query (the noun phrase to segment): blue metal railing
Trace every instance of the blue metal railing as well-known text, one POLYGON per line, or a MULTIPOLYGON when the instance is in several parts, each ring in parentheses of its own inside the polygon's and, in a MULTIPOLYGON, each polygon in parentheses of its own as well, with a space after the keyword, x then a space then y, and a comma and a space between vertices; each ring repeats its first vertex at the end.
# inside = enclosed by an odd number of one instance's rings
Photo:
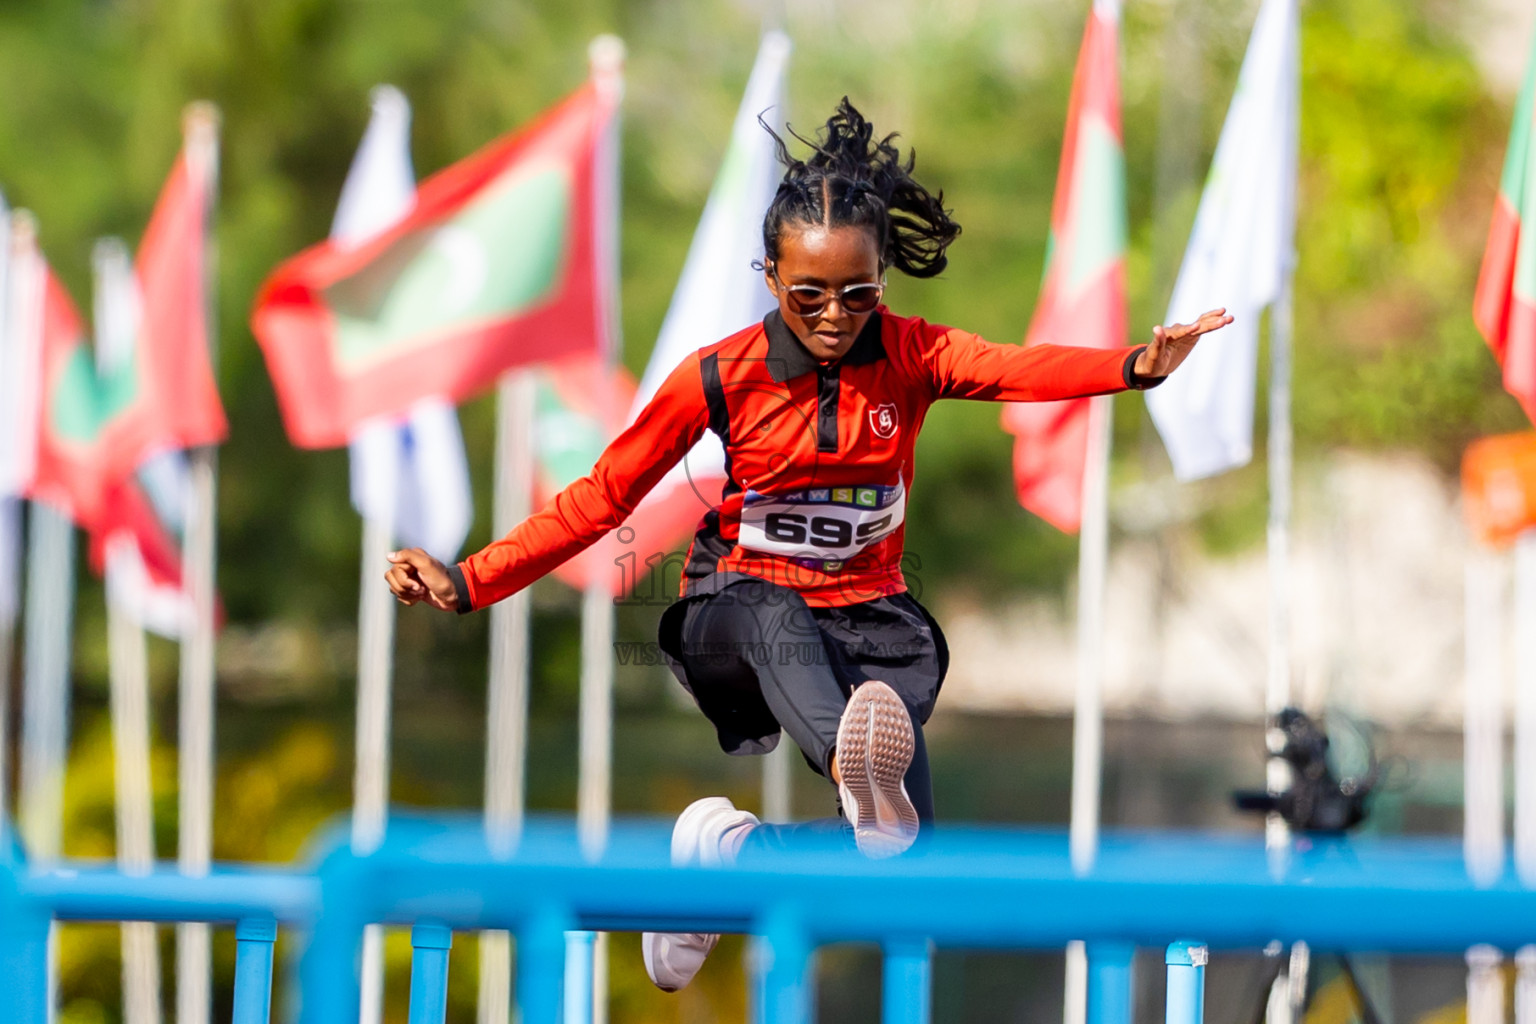
POLYGON ((1536 894, 1507 879, 1491 889, 1477 889, 1466 876, 1457 842, 1401 840, 1322 845, 1293 855, 1277 877, 1258 840, 1157 834, 1108 836, 1091 875, 1073 877, 1064 835, 1021 831, 946 831, 906 857, 871 863, 849 850, 812 842, 770 851, 744 850, 736 866, 714 869, 670 867, 666 825, 619 823, 600 862, 587 863, 569 822, 531 822, 513 859, 499 860, 487 849, 477 820, 395 820, 377 852, 355 857, 340 838, 303 873, 228 868, 198 880, 163 871, 141 878, 76 865, 36 874, 15 863, 0 865, 0 985, 9 993, 9 1020, 37 1024, 47 1021, 45 962, 50 920, 198 920, 237 925, 236 1024, 262 1024, 270 1013, 273 941, 279 924, 292 927, 303 945, 297 988, 300 1024, 358 1019, 358 954, 364 925, 376 922, 412 927, 411 1023, 442 1024, 452 931, 505 927, 518 937, 517 1001, 527 1024, 554 1024, 565 1013, 567 934, 574 930, 742 931, 757 936, 752 998, 756 1021, 798 1024, 812 1019, 811 967, 817 946, 834 941, 873 941, 884 950, 883 1020, 890 1024, 927 1022, 933 946, 1056 949, 1075 938, 1089 943, 1089 1020, 1095 1024, 1128 1024, 1131 1018, 1130 960, 1136 947, 1166 947, 1168 1024, 1201 1024, 1206 946, 1233 949, 1304 940, 1321 949, 1459 953, 1479 942, 1513 950, 1536 939, 1536 894))

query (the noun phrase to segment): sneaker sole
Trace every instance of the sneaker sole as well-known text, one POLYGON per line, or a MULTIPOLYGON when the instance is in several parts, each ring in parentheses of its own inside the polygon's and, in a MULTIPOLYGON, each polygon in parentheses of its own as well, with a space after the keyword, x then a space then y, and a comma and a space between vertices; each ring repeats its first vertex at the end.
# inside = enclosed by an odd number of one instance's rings
POLYGON ((915 840, 919 829, 919 818, 904 788, 904 777, 914 755, 915 742, 911 720, 904 703, 887 684, 870 680, 856 689, 840 721, 837 743, 837 756, 842 788, 851 818, 859 851, 872 859, 890 858, 907 850, 915 840))
MULTIPOLYGON (((658 974, 661 966, 656 961, 666 957, 666 951, 662 944, 673 941, 700 940, 704 948, 700 956, 700 967, 718 942, 719 935, 654 933, 643 933, 641 945, 643 962, 648 976, 656 987, 663 992, 674 993, 687 986, 696 975, 697 971, 682 979, 676 985, 664 984, 658 980, 658 974)), ((675 965, 668 964, 669 969, 676 970, 675 965)))

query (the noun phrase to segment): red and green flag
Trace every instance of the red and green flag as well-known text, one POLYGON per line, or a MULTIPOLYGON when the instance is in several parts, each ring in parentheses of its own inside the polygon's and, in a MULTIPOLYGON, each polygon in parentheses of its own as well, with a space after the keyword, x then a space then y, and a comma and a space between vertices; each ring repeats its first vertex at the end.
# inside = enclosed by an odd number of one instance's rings
POLYGON ((102 471, 102 451, 133 448, 142 441, 136 432, 142 421, 126 415, 137 390, 132 363, 111 374, 98 374, 81 317, 68 294, 34 246, 18 250, 14 270, 13 294, 19 321, 31 336, 27 347, 34 355, 39 398, 31 470, 24 493, 28 498, 55 506, 87 531, 103 520, 107 504, 102 471))
POLYGON ((356 248, 325 241, 280 265, 260 289, 251 326, 265 353, 289 437, 300 448, 343 446, 359 421, 403 412, 419 399, 434 395, 457 403, 493 385, 502 372, 517 365, 607 350, 611 318, 613 189, 611 131, 618 96, 610 84, 594 79, 523 131, 505 137, 421 183, 412 209, 389 229, 356 248))
POLYGON ((28 495, 63 509, 86 530, 99 520, 110 488, 131 478, 146 458, 160 451, 216 443, 227 435, 227 426, 212 374, 206 312, 206 226, 212 191, 211 154, 202 153, 194 130, 160 196, 144 238, 135 272, 139 319, 126 327, 134 337, 130 356, 104 372, 99 367, 78 311, 29 236, 17 246, 12 293, 37 387, 35 455, 28 495))
POLYGON ((122 361, 115 370, 101 371, 86 338, 84 324, 70 296, 48 266, 30 233, 22 235, 13 253, 9 296, 21 353, 20 370, 38 396, 34 430, 29 432, 24 495, 59 509, 90 535, 92 568, 101 575, 109 561, 121 568, 113 574, 114 599, 145 627, 166 636, 177 636, 187 621, 188 598, 181 581, 181 556, 177 542, 158 517, 132 473, 116 478, 108 475, 105 454, 133 450, 129 432, 139 429, 143 418, 129 414, 140 385, 141 360, 122 361))
POLYGON ((1490 231, 1474 299, 1474 320, 1503 368, 1504 387, 1519 400, 1528 417, 1536 422, 1536 130, 1536 50, 1532 53, 1518 102, 1490 231))
MULTIPOLYGON (((1118 1, 1095 0, 1075 70, 1053 208, 1044 280, 1025 344, 1054 343, 1109 348, 1125 345, 1127 321, 1124 254, 1126 243, 1125 180, 1118 79, 1118 1)), ((1011 403, 1002 410, 1002 426, 1015 436, 1014 465, 1016 491, 1020 504, 1067 533, 1080 527, 1090 399, 1043 403, 1011 403)))
POLYGON ((217 116, 201 105, 194 105, 187 117, 186 142, 159 197, 139 249, 134 268, 141 306, 133 354, 138 384, 135 414, 146 419, 147 451, 118 453, 106 469, 111 479, 124 479, 152 452, 217 444, 229 434, 213 371, 208 316, 208 228, 213 206, 217 155, 217 116))
MULTIPOLYGON (((623 367, 611 367, 603 357, 576 357, 538 368, 534 428, 535 474, 534 500, 540 507, 572 483, 590 472, 600 454, 623 426, 622 417, 628 412, 636 392, 636 380, 623 367)), ((601 582, 618 598, 634 586, 637 567, 623 562, 622 552, 606 537, 555 568, 554 575, 573 588, 584 590, 601 582)), ((642 575, 650 569, 642 563, 637 569, 642 575)))

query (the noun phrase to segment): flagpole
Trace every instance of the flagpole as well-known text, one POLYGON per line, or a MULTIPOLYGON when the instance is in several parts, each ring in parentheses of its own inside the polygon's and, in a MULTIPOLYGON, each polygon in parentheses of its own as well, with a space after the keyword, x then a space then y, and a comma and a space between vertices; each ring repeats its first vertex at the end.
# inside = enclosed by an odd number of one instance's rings
POLYGON ((1536 529, 1527 529, 1519 535, 1515 543, 1514 610, 1516 706, 1514 765, 1514 858, 1518 879, 1526 886, 1536 885, 1536 781, 1536 693, 1536 529))
MULTIPOLYGON (((1465 569, 1464 853, 1468 874, 1479 888, 1491 886, 1502 876, 1504 865, 1503 718, 1503 579, 1499 560, 1489 551, 1475 550, 1467 557, 1465 569)), ((1504 1017, 1503 985, 1500 969, 1504 955, 1494 947, 1479 944, 1467 950, 1467 1024, 1502 1024, 1504 1017)))
MULTIPOLYGON (((1108 549, 1108 480, 1113 424, 1113 399, 1109 395, 1090 398, 1084 458, 1079 543, 1076 682, 1073 721, 1073 749, 1069 837, 1069 858, 1074 873, 1082 877, 1092 869, 1097 854, 1101 813, 1103 738, 1102 691, 1105 593, 1108 549)), ((1084 1024, 1088 1018, 1089 961, 1085 943, 1076 940, 1067 943, 1063 1015, 1065 1024, 1084 1024)), ((1122 0, 1093 0, 1090 18, 1106 17, 1115 24, 1117 45, 1122 0)))
MULTIPOLYGON (((778 745, 762 759, 762 821, 772 823, 790 823, 793 819, 793 744, 787 734, 782 734, 778 745)), ((787 33, 787 14, 784 0, 770 0, 765 6, 763 22, 764 33, 787 33)))
POLYGON ((63 780, 67 747, 74 592, 74 527, 67 516, 45 503, 31 502, 28 536, 22 727, 18 808, 19 829, 31 863, 36 867, 56 861, 61 854, 63 780))
MULTIPOLYGON (((182 574, 190 609, 190 621, 183 625, 178 684, 178 867, 184 875, 199 877, 208 874, 211 862, 215 719, 215 613, 217 448, 210 445, 189 450, 182 574)), ((205 177, 208 198, 204 276, 206 318, 210 362, 217 371, 216 254, 212 228, 219 173, 219 111, 211 103, 192 103, 182 115, 186 153, 194 173, 205 177)), ((211 1007, 211 950, 208 924, 183 922, 176 926, 176 1019, 179 1024, 208 1024, 211 1007)))
MULTIPOLYGON (((33 867, 45 867, 61 856, 63 784, 67 752, 74 595, 74 542, 72 522, 63 512, 39 502, 27 502, 28 512, 21 730, 18 779, 17 818, 19 834, 33 867)), ((14 344, 22 345, 27 358, 35 357, 41 343, 44 272, 36 241, 36 221, 29 212, 18 210, 12 216, 8 319, 14 344)), ((50 1013, 57 1002, 56 928, 50 929, 47 984, 50 1013)))
POLYGON ((1503 772, 1504 721, 1503 678, 1504 621, 1503 610, 1504 580, 1500 561, 1491 551, 1475 550, 1466 558, 1465 577, 1464 802, 1464 855, 1469 875, 1480 888, 1494 884, 1503 873, 1505 854, 1503 772))
MULTIPOLYGON (((14 389, 0 382, 0 393, 10 405, 0 417, 0 454, 3 458, 3 473, 0 477, 0 833, 8 831, 10 819, 10 774, 9 769, 10 693, 13 682, 13 663, 20 586, 22 517, 24 505, 19 496, 21 482, 19 469, 22 428, 17 408, 22 404, 14 389)), ((14 385, 23 371, 10 311, 10 213, 0 193, 0 373, 6 373, 14 385)))
MULTIPOLYGON (((614 601, 610 582, 604 574, 589 583, 583 595, 578 761, 577 832, 584 857, 594 861, 606 846, 611 815, 612 766, 614 601)), ((598 289, 599 314, 604 318, 602 337, 605 343, 603 387, 609 386, 618 361, 620 342, 617 238, 619 218, 618 150, 621 126, 616 112, 599 147, 595 188, 597 248, 601 279, 598 289)), ((608 983, 606 934, 567 933, 567 991, 578 991, 590 984, 590 1014, 583 1016, 581 1000, 570 1000, 565 1024, 606 1024, 608 983)), ((599 89, 606 91, 616 108, 622 97, 625 45, 617 36, 605 35, 594 38, 588 50, 591 76, 599 89)), ((611 400, 603 405, 612 415, 617 413, 611 400)))
POLYGON ((583 854, 590 860, 598 859, 606 844, 611 814, 611 764, 614 606, 609 582, 605 575, 584 589, 582 604, 579 769, 577 812, 577 829, 583 854))
POLYGON ((1097 854, 1100 812, 1103 736, 1102 689, 1105 584, 1108 542, 1108 467, 1112 436, 1113 397, 1101 395, 1091 400, 1083 488, 1083 515, 1080 538, 1077 644, 1077 685, 1074 711, 1073 766, 1069 844, 1073 872, 1081 876, 1090 872, 1097 854))
MULTIPOLYGON (((69 726, 72 639, 75 578, 73 525, 67 515, 41 502, 29 502, 24 638, 22 731, 18 786, 18 828, 32 868, 45 868, 58 860, 62 852, 62 809, 69 726)), ((48 1004, 52 1014, 57 1003, 57 925, 50 927, 48 958, 48 1004)))
POLYGON ((787 735, 782 735, 777 747, 763 758, 762 799, 763 821, 774 823, 788 823, 792 821, 793 756, 794 745, 787 735))
POLYGON ((9 754, 10 692, 13 680, 12 666, 16 618, 16 606, 20 567, 20 542, 22 502, 15 498, 0 496, 0 574, 0 833, 8 828, 10 804, 9 789, 9 754))
MULTIPOLYGON (((113 743, 117 864, 126 875, 148 875, 154 865, 153 814, 150 768, 150 738, 147 642, 142 624, 136 620, 132 590, 117 542, 107 537, 104 569, 107 600, 109 699, 113 743)), ((97 241, 93 254, 97 368, 105 377, 132 361, 135 327, 130 306, 134 275, 123 242, 113 237, 97 241)), ((141 921, 121 924, 123 1007, 125 1024, 157 1024, 161 1017, 159 955, 155 924, 141 921)))
MULTIPOLYGON (((1275 724, 1279 713, 1293 702, 1290 621, 1290 530, 1292 513, 1293 443, 1291 412, 1292 327, 1292 282, 1295 260, 1287 258, 1282 286, 1270 312, 1270 366, 1268 454, 1269 500, 1267 539, 1269 590, 1269 650, 1265 697, 1266 725, 1266 791, 1276 799, 1291 786, 1291 770, 1283 755, 1287 737, 1275 724)), ((1309 950, 1304 942, 1293 944, 1287 963, 1276 976, 1267 1014, 1268 1024, 1292 1024, 1304 1000, 1309 950)), ((1266 818, 1265 843, 1273 872, 1283 871, 1290 845, 1291 829, 1279 813, 1271 811, 1266 818)))
MULTIPOLYGON (((107 568, 110 706, 114 751, 117 854, 118 867, 127 875, 147 876, 154 866, 152 797, 150 791, 147 644, 144 630, 113 595, 121 576, 121 567, 113 568, 110 558, 107 568)), ((124 1024, 156 1024, 161 1017, 159 953, 154 922, 136 921, 121 924, 124 1024)))
POLYGON ((21 519, 20 476, 21 421, 15 383, 20 376, 21 364, 9 312, 10 294, 10 214, 4 196, 0 192, 0 372, 7 376, 0 382, 0 398, 6 399, 6 408, 0 415, 0 842, 9 830, 9 752, 10 694, 19 591, 21 519))
MULTIPOLYGON (((1077 631, 1077 678, 1073 722, 1073 750, 1069 838, 1069 854, 1074 874, 1088 874, 1096 858, 1100 823, 1103 734, 1102 687, 1105 595, 1108 541, 1108 471, 1112 437, 1113 397, 1100 395, 1090 400, 1083 483, 1082 518, 1079 539, 1077 631)), ((1084 942, 1072 941, 1067 948, 1064 1019, 1067 1024, 1082 1024, 1087 1018, 1088 962, 1084 942)))
MULTIPOLYGON (((530 598, 525 589, 491 607, 484 822, 488 844, 496 856, 509 857, 518 843, 524 817, 526 786, 530 598)), ((534 411, 536 379, 532 370, 511 370, 500 379, 498 393, 493 532, 502 537, 530 514, 534 479, 534 411)), ((508 1024, 511 1018, 511 960, 510 933, 502 930, 481 931, 477 1024, 508 1024)))
MULTIPOLYGON (((364 517, 361 561, 354 801, 350 842, 353 853, 364 856, 377 848, 383 837, 387 820, 390 717, 390 686, 395 620, 394 600, 380 578, 395 537, 395 502, 385 502, 379 515, 364 517)), ((383 979, 383 926, 371 922, 365 928, 361 979, 360 1024, 378 1024, 382 1017, 383 979)), ((380 467, 386 494, 397 494, 398 460, 389 460, 380 467)))
MULTIPOLYGON (((1289 560, 1293 465, 1291 410, 1291 271, 1287 268, 1285 281, 1270 314, 1270 365, 1268 460, 1270 502, 1267 529, 1269 593, 1269 650, 1265 705, 1267 721, 1272 725, 1278 713, 1291 704, 1291 672, 1289 560)), ((1271 727, 1266 730, 1269 755, 1266 780, 1270 795, 1279 796, 1290 784, 1290 769, 1281 756, 1286 741, 1282 733, 1271 727)), ((1289 842, 1289 829, 1279 814, 1271 813, 1266 824, 1266 845, 1273 857, 1284 851, 1289 842)))
MULTIPOLYGON (((1536 885, 1536 706, 1536 529, 1525 529, 1515 542, 1514 606, 1516 711, 1514 745, 1514 860, 1518 882, 1527 887, 1536 885)), ((1518 1024, 1530 1024, 1536 1017, 1536 946, 1524 945, 1516 952, 1515 1018, 1518 1024)), ((1468 952, 1469 990, 1478 974, 1473 950, 1468 952)))

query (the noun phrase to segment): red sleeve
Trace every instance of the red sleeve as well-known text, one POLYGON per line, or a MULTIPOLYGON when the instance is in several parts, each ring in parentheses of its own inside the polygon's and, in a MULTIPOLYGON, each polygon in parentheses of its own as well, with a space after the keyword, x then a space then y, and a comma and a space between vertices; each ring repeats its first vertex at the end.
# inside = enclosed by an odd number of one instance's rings
POLYGON ((452 576, 462 576, 467 594, 461 594, 460 611, 482 608, 524 588, 620 525, 640 501, 701 437, 708 420, 697 356, 690 356, 670 375, 640 413, 637 419, 606 448, 589 474, 566 487, 543 508, 512 530, 508 535, 460 562, 452 576))
POLYGON ((996 401, 1046 401, 1113 393, 1139 385, 1129 369, 1141 348, 1102 349, 1043 344, 1029 346, 994 344, 966 331, 918 322, 917 337, 924 364, 932 380, 936 398, 955 398, 996 401))

